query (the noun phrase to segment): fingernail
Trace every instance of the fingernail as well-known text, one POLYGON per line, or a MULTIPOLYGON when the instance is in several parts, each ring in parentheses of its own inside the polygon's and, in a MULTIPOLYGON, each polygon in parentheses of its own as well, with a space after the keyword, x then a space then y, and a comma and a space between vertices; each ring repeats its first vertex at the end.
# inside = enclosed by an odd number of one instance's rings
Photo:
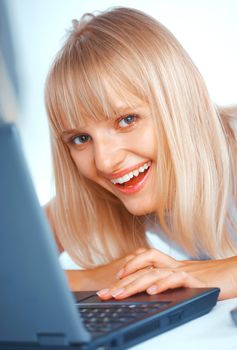
POLYGON ((153 285, 155 286, 152 286, 147 289, 147 293, 151 294, 155 294, 156 293, 158 289, 157 286, 153 285))
POLYGON ((118 279, 121 278, 124 272, 124 268, 122 268, 116 275, 117 280, 118 279))
POLYGON ((125 289, 124 288, 120 288, 116 290, 111 293, 112 296, 115 297, 123 293, 125 289))
POLYGON ((110 289, 103 289, 95 293, 99 296, 103 296, 107 294, 108 294, 109 290, 110 289))

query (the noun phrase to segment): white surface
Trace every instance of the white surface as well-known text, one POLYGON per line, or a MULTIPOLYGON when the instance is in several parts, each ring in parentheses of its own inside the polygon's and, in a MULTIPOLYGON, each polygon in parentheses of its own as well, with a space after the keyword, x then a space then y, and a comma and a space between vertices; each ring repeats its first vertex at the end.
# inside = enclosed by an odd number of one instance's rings
POLYGON ((136 350, 186 350, 186 349, 193 350, 237 350, 237 327, 232 320, 230 316, 230 310, 237 306, 237 298, 232 299, 218 302, 211 312, 190 322, 148 340, 131 348, 131 349, 136 350))

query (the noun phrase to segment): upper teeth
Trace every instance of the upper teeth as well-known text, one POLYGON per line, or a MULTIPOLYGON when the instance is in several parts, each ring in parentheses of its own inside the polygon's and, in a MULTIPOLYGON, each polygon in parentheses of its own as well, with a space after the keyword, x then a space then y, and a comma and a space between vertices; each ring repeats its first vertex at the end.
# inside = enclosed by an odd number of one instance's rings
POLYGON ((137 169, 134 170, 130 172, 122 177, 117 178, 110 181, 114 184, 118 184, 116 183, 122 184, 129 181, 131 179, 135 176, 138 177, 136 176, 140 175, 138 174, 143 172, 150 167, 151 163, 151 161, 149 161, 142 166, 137 169))

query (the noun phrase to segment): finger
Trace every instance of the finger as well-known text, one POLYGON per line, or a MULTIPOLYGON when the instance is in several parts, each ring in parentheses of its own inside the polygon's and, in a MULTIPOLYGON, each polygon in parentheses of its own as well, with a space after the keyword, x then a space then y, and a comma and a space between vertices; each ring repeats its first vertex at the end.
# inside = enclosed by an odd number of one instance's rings
POLYGON ((136 256, 147 251, 149 249, 145 248, 139 248, 133 253, 134 255, 135 256, 136 256))
POLYGON ((131 259, 144 252, 148 249, 146 248, 138 248, 138 249, 131 253, 126 256, 125 257, 126 262, 130 261, 131 259))
POLYGON ((125 287, 137 279, 140 279, 141 277, 142 276, 148 272, 148 269, 146 268, 141 270, 140 270, 120 280, 118 280, 118 282, 105 289, 101 290, 97 292, 98 295, 101 299, 106 300, 113 298, 113 292, 120 289, 125 287))
POLYGON ((170 274, 164 278, 158 281, 148 288, 147 291, 148 294, 157 294, 169 289, 172 289, 181 287, 194 288, 198 288, 207 287, 206 282, 200 280, 194 277, 183 271, 178 272, 172 271, 174 272, 170 274))
POLYGON ((152 285, 158 281, 161 277, 161 279, 165 277, 172 272, 168 270, 161 271, 157 269, 154 269, 149 272, 144 273, 143 275, 138 278, 137 278, 130 283, 123 287, 121 286, 117 289, 116 290, 112 289, 110 292, 112 296, 113 297, 117 300, 123 299, 135 294, 146 290, 152 285))
POLYGON ((167 255, 154 248, 151 248, 140 254, 136 256, 125 264, 123 268, 118 272, 117 277, 117 278, 121 278, 135 272, 140 269, 150 266, 159 267, 174 267, 179 266, 179 262, 167 255))
MULTIPOLYGON (((125 259, 126 263, 130 261, 131 260, 137 256, 134 254, 130 254, 126 256, 125 255, 125 259)), ((123 258, 120 259, 123 260, 123 258)))

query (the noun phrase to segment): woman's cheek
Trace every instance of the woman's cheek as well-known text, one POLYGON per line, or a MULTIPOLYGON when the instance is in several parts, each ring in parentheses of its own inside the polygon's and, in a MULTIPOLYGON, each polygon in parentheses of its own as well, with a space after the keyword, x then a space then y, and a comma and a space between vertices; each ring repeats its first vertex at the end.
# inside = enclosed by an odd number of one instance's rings
POLYGON ((96 175, 96 171, 95 166, 92 165, 94 164, 93 160, 88 152, 79 152, 75 150, 71 150, 71 153, 70 151, 73 160, 80 174, 81 174, 87 178, 93 180, 95 180, 94 179, 96 175))

